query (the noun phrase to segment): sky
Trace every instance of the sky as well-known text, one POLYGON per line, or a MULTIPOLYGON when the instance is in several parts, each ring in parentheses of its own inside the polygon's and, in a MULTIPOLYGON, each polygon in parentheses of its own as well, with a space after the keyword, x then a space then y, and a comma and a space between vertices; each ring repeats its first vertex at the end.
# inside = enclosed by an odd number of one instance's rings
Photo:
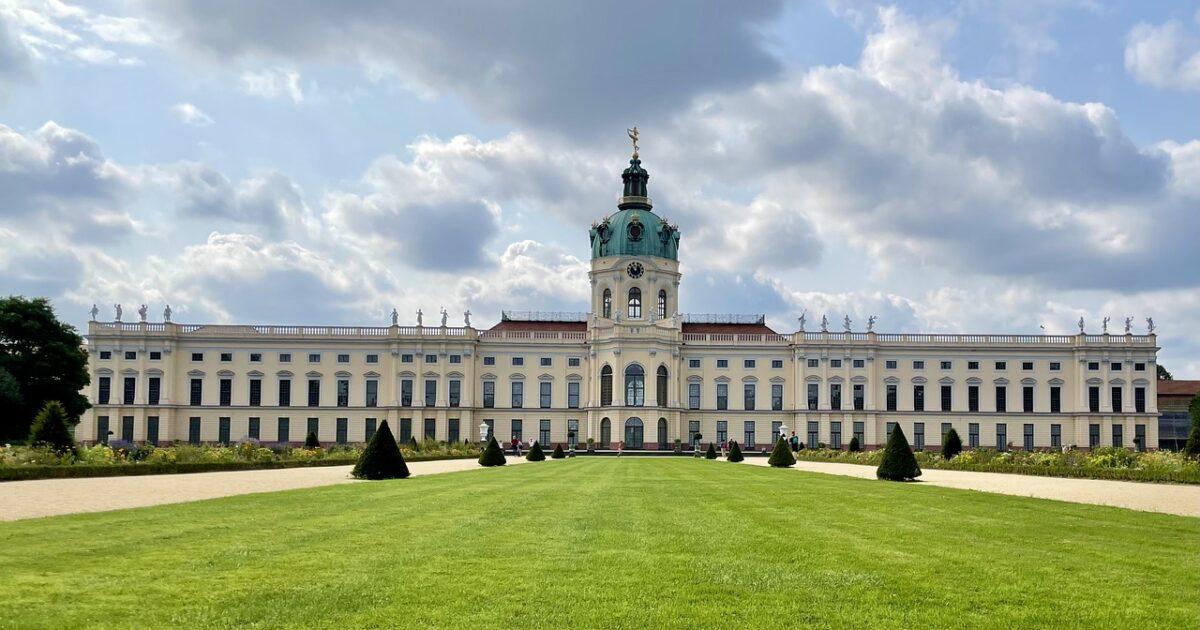
POLYGON ((49 297, 63 320, 84 329, 94 302, 106 321, 121 302, 128 322, 144 302, 157 322, 166 303, 178 322, 386 325, 394 307, 409 324, 421 308, 429 324, 443 306, 456 326, 468 308, 477 327, 490 326, 504 309, 585 311, 588 307, 588 227, 614 210, 630 149, 625 129, 637 125, 655 211, 681 226, 682 312, 764 313, 775 330, 793 332, 801 312, 862 328, 873 314, 880 332, 1075 333, 1081 317, 1088 333, 1123 332, 1126 317, 1140 335, 1153 317, 1162 349, 1158 361, 1179 378, 1200 378, 1200 13, 1196 2, 1061 0, 974 0, 880 4, 847 0, 611 3, 581 2, 245 2, 237 0, 140 0, 78 3, 61 0, 0 0, 0 293, 49 297))

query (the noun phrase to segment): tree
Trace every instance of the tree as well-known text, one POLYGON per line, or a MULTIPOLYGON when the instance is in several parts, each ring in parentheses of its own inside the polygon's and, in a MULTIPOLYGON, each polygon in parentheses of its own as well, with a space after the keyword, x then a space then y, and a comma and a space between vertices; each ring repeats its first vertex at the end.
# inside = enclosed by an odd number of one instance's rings
POLYGON ((535 462, 542 461, 546 459, 544 452, 539 441, 534 441, 532 446, 526 456, 527 461, 535 462))
POLYGON ((944 460, 948 460, 952 459, 962 451, 962 443, 960 438, 955 429, 951 427, 944 437, 941 453, 944 460))
POLYGON ((19 296, 0 298, 0 372, 8 373, 9 377, 0 376, 0 402, 5 404, 0 413, 0 440, 19 440, 28 437, 34 417, 48 401, 59 401, 72 423, 76 423, 82 413, 90 407, 86 396, 80 393, 90 382, 83 338, 69 325, 58 320, 48 300, 44 298, 29 299, 19 296), (18 385, 14 396, 13 381, 18 385))
POLYGON ((884 480, 901 481, 914 479, 922 474, 915 457, 899 424, 897 424, 888 438, 881 463, 877 470, 877 477, 884 480))
POLYGON ((1189 405, 1189 410, 1192 420, 1191 429, 1183 450, 1186 455, 1193 457, 1200 457, 1200 394, 1192 399, 1189 405))
POLYGON ((551 458, 554 459, 561 459, 567 457, 562 447, 561 443, 558 444, 556 444, 555 448, 552 453, 551 458))
POLYGON ((410 476, 410 472, 386 420, 384 420, 379 428, 375 433, 353 469, 352 474, 355 478, 376 480, 383 479, 402 479, 410 476))
POLYGON ((848 452, 859 452, 862 450, 861 445, 856 435, 850 440, 848 447, 848 452))
POLYGON ((313 449, 320 448, 320 443, 315 432, 310 431, 306 437, 304 445, 304 449, 313 449))
POLYGON ((51 449, 59 453, 74 453, 76 448, 74 437, 74 426, 77 422, 71 422, 64 407, 57 401, 48 401, 34 419, 29 436, 29 444, 36 446, 43 446, 51 449))
POLYGON ((784 437, 780 436, 768 460, 769 465, 773 467, 790 467, 794 465, 796 461, 784 437))
POLYGON ((714 443, 710 442, 707 448, 705 455, 706 459, 714 460, 718 457, 714 443))
POLYGON ((494 436, 491 436, 487 444, 478 461, 480 465, 485 467, 502 466, 506 464, 506 459, 501 449, 494 436))
POLYGON ((732 462, 740 462, 744 460, 740 447, 736 441, 730 441, 728 450, 727 461, 732 462))
POLYGON ((1160 364, 1156 364, 1157 380, 1174 380, 1172 375, 1165 367, 1160 364))

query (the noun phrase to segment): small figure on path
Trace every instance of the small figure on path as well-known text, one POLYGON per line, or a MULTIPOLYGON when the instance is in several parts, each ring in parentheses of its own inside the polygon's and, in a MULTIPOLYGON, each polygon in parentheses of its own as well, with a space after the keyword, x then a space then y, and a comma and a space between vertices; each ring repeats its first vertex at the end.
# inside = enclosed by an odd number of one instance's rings
POLYGON ((799 441, 798 437, 794 431, 792 431, 789 439, 789 443, 790 447, 793 452, 798 452, 799 448, 799 441))

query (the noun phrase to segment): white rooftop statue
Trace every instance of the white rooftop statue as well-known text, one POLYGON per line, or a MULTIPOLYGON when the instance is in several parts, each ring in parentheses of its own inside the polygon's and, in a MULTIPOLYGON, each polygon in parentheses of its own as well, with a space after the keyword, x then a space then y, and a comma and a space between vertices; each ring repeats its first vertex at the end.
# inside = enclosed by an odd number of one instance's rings
POLYGON ((876 322, 876 315, 872 315, 868 317, 868 321, 867 332, 873 332, 873 329, 876 322))
POLYGON ((120 322, 122 318, 122 307, 119 303, 114 305, 115 309, 115 321, 120 322))
POLYGON ((445 307, 441 307, 441 327, 446 328, 448 324, 448 312, 445 307))
POLYGON ((398 325, 398 319, 399 315, 397 309, 394 307, 391 313, 391 317, 392 325, 394 326, 398 325))
POLYGON ((1080 333, 1082 334, 1084 333, 1085 325, 1084 318, 1081 316, 1078 322, 1078 325, 1080 333))
POLYGON ((1108 334, 1108 324, 1111 318, 1108 316, 1104 316, 1102 323, 1102 330, 1103 334, 1108 334))
POLYGON ((821 332, 828 332, 828 320, 826 315, 822 315, 821 326, 821 332))
POLYGON ((417 327, 423 327, 423 313, 421 309, 416 310, 417 320, 417 327))
POLYGON ((1153 334, 1155 330, 1155 325, 1152 317, 1147 317, 1146 319, 1148 334, 1153 334))
POLYGON ((806 315, 807 311, 806 312, 806 308, 802 313, 799 318, 799 328, 800 332, 804 332, 805 328, 806 319, 806 315))
POLYGON ((1124 321, 1124 330, 1125 334, 1131 334, 1132 318, 1131 316, 1127 316, 1124 321))
POLYGON ((169 304, 165 306, 163 314, 164 320, 166 322, 171 322, 171 315, 172 311, 169 304))
POLYGON ((91 316, 91 321, 96 321, 97 315, 98 317, 99 310, 95 302, 92 307, 90 312, 91 316))
POLYGON ((464 325, 469 328, 471 327, 470 316, 471 316, 471 312, 469 309, 464 312, 464 325))
POLYGON ((148 308, 147 304, 142 304, 138 310, 139 318, 141 322, 145 322, 147 320, 148 308))
POLYGON ((844 331, 848 333, 851 332, 851 320, 847 314, 844 318, 843 324, 844 328, 844 331))

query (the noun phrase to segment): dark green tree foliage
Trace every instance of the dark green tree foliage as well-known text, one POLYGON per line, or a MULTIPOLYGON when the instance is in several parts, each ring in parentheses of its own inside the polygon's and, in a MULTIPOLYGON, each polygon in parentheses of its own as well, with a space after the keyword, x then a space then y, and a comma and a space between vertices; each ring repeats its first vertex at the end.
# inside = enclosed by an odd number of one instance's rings
POLYGON ((58 401, 48 401, 34 419, 29 436, 29 441, 31 445, 46 447, 60 453, 75 452, 76 445, 73 435, 75 423, 71 422, 64 407, 58 401))
POLYGON ((527 461, 535 462, 542 461, 546 459, 544 452, 539 441, 535 441, 526 456, 527 461))
POLYGON ((556 444, 554 451, 552 453, 551 458, 556 459, 561 459, 566 457, 566 455, 561 444, 556 444))
POLYGON ((1165 367, 1160 364, 1156 364, 1157 368, 1156 371, 1158 380, 1173 380, 1173 376, 1165 367))
POLYGON ((773 467, 790 467, 794 465, 796 461, 785 438, 781 436, 778 440, 768 460, 769 465, 773 467))
POLYGON ((34 417, 48 401, 59 401, 70 421, 76 423, 80 415, 91 406, 81 392, 90 382, 82 337, 70 326, 57 319, 48 300, 44 298, 28 299, 18 296, 0 298, 0 406, 0 441, 25 439, 29 434, 34 417))
POLYGON ((949 460, 953 458, 962 451, 962 443, 960 438, 955 429, 951 427, 944 437, 941 453, 944 460, 949 460))
POLYGON ((502 466, 506 464, 506 459, 501 449, 494 436, 492 436, 481 455, 478 461, 481 466, 489 467, 494 466, 502 466))
POLYGON ((740 462, 744 460, 740 447, 736 441, 730 441, 729 444, 727 459, 730 462, 740 462))
POLYGON ((313 449, 320 448, 320 443, 317 437, 315 432, 310 431, 306 437, 304 445, 304 449, 313 449))
POLYGON ((708 446, 705 454, 705 458, 710 460, 717 459, 718 455, 714 444, 711 441, 708 446))
POLYGON ((922 474, 904 433, 898 423, 887 440, 881 463, 877 470, 877 478, 887 480, 898 481, 913 480, 922 474))
POLYGON ((861 446, 857 437, 855 436, 850 440, 848 447, 848 452, 857 452, 861 451, 861 446))
POLYGON ((360 457, 352 472, 353 477, 363 479, 400 479, 407 478, 410 473, 402 454, 386 420, 384 420, 379 428, 375 433, 360 457))
POLYGON ((1192 399, 1189 405, 1189 412, 1192 419, 1192 423, 1190 432, 1184 447, 1184 453, 1192 457, 1200 457, 1200 394, 1192 399))

